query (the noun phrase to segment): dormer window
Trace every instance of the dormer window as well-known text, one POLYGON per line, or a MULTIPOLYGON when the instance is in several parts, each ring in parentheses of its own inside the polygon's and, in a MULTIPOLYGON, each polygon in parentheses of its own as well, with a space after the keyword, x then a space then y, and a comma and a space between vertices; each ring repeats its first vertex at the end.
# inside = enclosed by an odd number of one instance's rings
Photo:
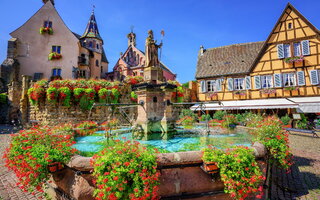
POLYGON ((44 21, 44 27, 47 28, 52 28, 52 21, 44 21))

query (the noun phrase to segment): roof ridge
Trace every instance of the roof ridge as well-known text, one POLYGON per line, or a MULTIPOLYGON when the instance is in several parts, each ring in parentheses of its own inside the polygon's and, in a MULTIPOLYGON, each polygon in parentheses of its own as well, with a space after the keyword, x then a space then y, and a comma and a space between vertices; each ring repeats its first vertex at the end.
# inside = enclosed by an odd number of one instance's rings
POLYGON ((263 43, 266 41, 259 41, 257 42, 251 42, 243 43, 233 44, 222 46, 216 47, 205 49, 205 51, 217 49, 229 47, 238 46, 250 44, 263 43))

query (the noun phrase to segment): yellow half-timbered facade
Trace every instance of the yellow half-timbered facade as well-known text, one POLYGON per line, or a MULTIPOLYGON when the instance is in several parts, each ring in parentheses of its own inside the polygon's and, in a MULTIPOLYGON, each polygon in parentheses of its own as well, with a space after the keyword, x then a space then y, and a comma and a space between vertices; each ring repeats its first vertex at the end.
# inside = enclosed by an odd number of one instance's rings
POLYGON ((198 99, 201 101, 228 101, 270 99, 286 99, 292 102, 290 98, 303 97, 313 97, 306 100, 311 103, 320 99, 319 77, 320 67, 320 32, 298 11, 290 4, 288 4, 265 42, 256 42, 232 45, 209 49, 200 48, 198 59, 196 77, 198 84, 198 99))

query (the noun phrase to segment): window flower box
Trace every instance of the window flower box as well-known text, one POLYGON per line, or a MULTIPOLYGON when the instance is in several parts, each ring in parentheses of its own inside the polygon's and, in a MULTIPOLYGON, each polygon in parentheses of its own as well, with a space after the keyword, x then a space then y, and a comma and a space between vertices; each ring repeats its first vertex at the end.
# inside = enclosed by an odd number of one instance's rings
POLYGON ((54 52, 53 52, 49 54, 48 59, 51 60, 55 60, 56 59, 57 60, 62 58, 62 55, 58 53, 54 52))
POLYGON ((300 88, 295 86, 291 86, 289 87, 285 87, 284 90, 287 91, 298 91, 299 89, 300 88))
POLYGON ((267 95, 271 94, 275 94, 276 92, 276 90, 274 89, 268 88, 267 88, 260 90, 260 93, 263 94, 269 94, 267 95))
POLYGON ((303 61, 304 59, 304 57, 302 56, 297 56, 293 57, 289 57, 284 59, 285 62, 288 63, 298 63, 303 61))
POLYGON ((207 94, 209 98, 212 98, 218 96, 218 93, 216 92, 211 92, 207 94))
POLYGON ((48 33, 50 35, 54 34, 53 33, 53 29, 48 27, 41 27, 39 31, 41 35, 42 34, 48 33))
POLYGON ((245 96, 246 95, 246 91, 238 90, 239 91, 235 91, 234 94, 236 95, 245 96))

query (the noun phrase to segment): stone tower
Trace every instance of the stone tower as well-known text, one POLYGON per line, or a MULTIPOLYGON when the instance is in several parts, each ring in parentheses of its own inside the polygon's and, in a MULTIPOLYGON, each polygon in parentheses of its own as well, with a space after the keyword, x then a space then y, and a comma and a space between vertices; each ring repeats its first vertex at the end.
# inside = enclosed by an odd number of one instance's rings
POLYGON ((54 0, 42 0, 45 5, 48 1, 52 1, 51 2, 53 5, 55 4, 54 1, 54 0))
POLYGON ((92 13, 90 17, 86 28, 84 33, 81 37, 81 39, 83 46, 93 51, 101 54, 102 53, 102 49, 103 41, 100 35, 98 28, 97 22, 95 16, 94 11, 92 11, 92 13))
POLYGON ((131 31, 127 36, 128 40, 128 47, 132 46, 136 46, 136 34, 131 31))

